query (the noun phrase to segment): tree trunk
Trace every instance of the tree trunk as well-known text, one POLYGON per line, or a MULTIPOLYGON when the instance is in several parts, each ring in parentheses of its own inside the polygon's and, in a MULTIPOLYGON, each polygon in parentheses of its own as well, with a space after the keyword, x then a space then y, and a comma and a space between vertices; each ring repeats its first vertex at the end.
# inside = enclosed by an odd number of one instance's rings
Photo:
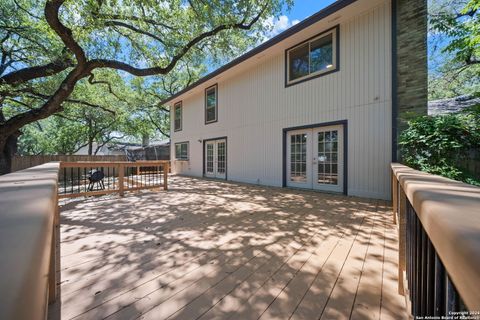
POLYGON ((88 143, 88 155, 93 155, 93 146, 94 140, 89 138, 88 143))
POLYGON ((16 154, 17 150, 17 145, 18 139, 20 132, 14 134, 7 137, 0 137, 0 175, 6 174, 11 172, 12 166, 12 157, 16 154))

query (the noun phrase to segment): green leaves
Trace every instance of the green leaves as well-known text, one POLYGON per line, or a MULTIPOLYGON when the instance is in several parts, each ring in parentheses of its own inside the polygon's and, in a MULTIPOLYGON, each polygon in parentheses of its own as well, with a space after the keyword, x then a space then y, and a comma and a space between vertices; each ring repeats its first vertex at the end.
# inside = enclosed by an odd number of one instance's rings
POLYGON ((461 0, 457 1, 439 0, 430 0, 429 5, 429 44, 430 58, 429 65, 433 70, 430 75, 429 84, 429 99, 441 99, 466 94, 474 94, 480 91, 479 87, 480 67, 480 0, 461 0))
POLYGON ((480 179, 472 177, 465 165, 471 158, 471 153, 480 150, 480 105, 467 111, 459 113, 434 116, 426 116, 420 117, 409 122, 409 127, 400 135, 400 140, 402 159, 406 164, 420 170, 435 174, 445 176, 450 178, 480 185, 480 179))
MULTIPOLYGON (((72 153, 85 143, 103 143, 124 134, 135 140, 146 135, 164 137, 168 134, 170 124, 168 110, 159 102, 198 79, 210 67, 230 60, 256 44, 268 28, 264 20, 278 15, 284 7, 291 7, 292 0, 106 0, 7 0, 0 2, 0 117, 0 141, 22 129, 21 146, 22 152, 43 153, 72 153), (139 81, 134 76, 152 76, 139 81), (54 114, 55 118, 45 118, 54 114)), ((0 144, 0 155, 4 146, 0 144)))

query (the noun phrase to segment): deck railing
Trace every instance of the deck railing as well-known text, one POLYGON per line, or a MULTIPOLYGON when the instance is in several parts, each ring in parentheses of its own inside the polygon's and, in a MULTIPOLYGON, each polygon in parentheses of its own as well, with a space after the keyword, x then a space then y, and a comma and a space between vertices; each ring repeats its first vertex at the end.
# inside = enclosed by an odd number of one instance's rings
POLYGON ((479 316, 480 306, 480 188, 445 178, 417 171, 400 164, 392 164, 392 192, 394 220, 399 225, 399 292, 405 295, 410 312, 414 317, 437 316, 460 316, 460 313, 479 316))
POLYGON ((56 235, 55 228, 58 224, 57 186, 59 163, 49 163, 6 175, 0 176, 0 286, 1 290, 0 307, 0 319, 44 319, 48 301, 54 301, 56 296, 56 264, 55 249, 56 235))
POLYGON ((5 175, 0 177, 0 286, 2 295, 0 301, 0 319, 26 319, 30 320, 45 319, 48 303, 56 301, 57 293, 58 258, 55 250, 59 229, 59 221, 58 198, 63 197, 93 196, 117 192, 121 195, 128 191, 156 188, 168 189, 169 161, 140 161, 137 162, 52 162, 5 175), (102 187, 90 184, 88 177, 94 170, 103 173, 102 187))
POLYGON ((59 191, 59 198, 67 198, 83 196, 103 195, 113 193, 118 193, 121 195, 128 191, 133 191, 145 189, 160 188, 167 190, 168 184, 169 161, 139 161, 135 162, 61 162, 60 166, 59 191))

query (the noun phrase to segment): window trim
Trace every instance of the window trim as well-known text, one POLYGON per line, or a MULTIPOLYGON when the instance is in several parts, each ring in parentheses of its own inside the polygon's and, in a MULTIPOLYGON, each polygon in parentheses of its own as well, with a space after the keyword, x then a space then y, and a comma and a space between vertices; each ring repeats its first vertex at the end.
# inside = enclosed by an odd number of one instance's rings
POLYGON ((182 131, 183 127, 183 102, 181 101, 179 101, 174 104, 173 116, 174 122, 173 124, 174 128, 174 132, 182 131), (179 106, 180 110, 180 124, 179 128, 177 128, 175 127, 176 117, 176 110, 179 106))
POLYGON ((174 144, 175 148, 175 150, 174 157, 175 155, 175 160, 180 161, 189 161, 189 141, 183 141, 181 142, 177 142, 174 144), (187 157, 185 158, 177 158, 176 149, 177 149, 177 145, 183 145, 181 144, 186 144, 187 146, 187 157))
MULTIPOLYGON (((285 50, 285 87, 293 86, 294 85, 313 79, 330 74, 336 72, 340 70, 340 29, 339 24, 333 27, 319 33, 314 36, 303 41, 285 50), (314 41, 327 35, 331 33, 334 34, 332 38, 333 42, 332 46, 335 51, 333 53, 334 67, 330 70, 321 70, 293 80, 289 81, 289 52, 301 46, 314 41)), ((309 56, 310 59, 310 53, 309 56)))
POLYGON ((204 89, 204 107, 205 125, 212 123, 214 123, 218 121, 218 85, 216 82, 215 84, 204 89), (213 120, 207 121, 207 92, 212 89, 213 87, 215 90, 215 119, 213 120))

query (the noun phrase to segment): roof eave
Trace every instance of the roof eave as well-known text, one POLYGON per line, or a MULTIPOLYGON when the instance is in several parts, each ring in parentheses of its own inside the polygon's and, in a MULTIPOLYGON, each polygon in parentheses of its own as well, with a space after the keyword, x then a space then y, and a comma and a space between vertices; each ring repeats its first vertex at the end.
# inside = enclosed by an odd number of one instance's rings
POLYGON ((162 101, 161 102, 162 105, 167 104, 178 97, 213 78, 218 76, 224 72, 245 61, 273 46, 295 34, 329 16, 353 3, 358 0, 339 0, 309 17, 274 37, 237 58, 219 68, 203 77, 192 84, 173 95, 162 101))

